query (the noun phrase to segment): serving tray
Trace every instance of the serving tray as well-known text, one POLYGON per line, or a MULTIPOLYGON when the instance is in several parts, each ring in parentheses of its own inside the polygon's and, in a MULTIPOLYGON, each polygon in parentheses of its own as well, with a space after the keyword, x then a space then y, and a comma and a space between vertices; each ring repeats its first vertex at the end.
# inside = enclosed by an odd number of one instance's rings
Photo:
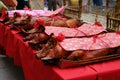
POLYGON ((72 61, 70 60, 62 59, 58 62, 58 66, 61 68, 66 68, 77 67, 85 65, 92 64, 100 62, 112 60, 116 59, 120 59, 120 54, 114 53, 116 54, 113 54, 105 56, 95 58, 86 60, 72 61))

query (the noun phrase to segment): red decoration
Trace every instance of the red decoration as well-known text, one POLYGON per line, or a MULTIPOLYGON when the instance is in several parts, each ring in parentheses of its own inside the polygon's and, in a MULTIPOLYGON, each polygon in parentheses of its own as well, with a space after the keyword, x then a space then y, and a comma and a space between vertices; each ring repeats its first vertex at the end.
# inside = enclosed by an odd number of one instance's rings
POLYGON ((73 25, 70 27, 76 29, 78 27, 75 25, 73 25))
POLYGON ((43 25, 44 27, 44 21, 42 20, 36 20, 34 24, 34 27, 37 28, 40 26, 38 25, 43 25))
POLYGON ((62 42, 65 38, 65 36, 61 33, 59 33, 57 37, 56 35, 57 40, 60 42, 62 42))
POLYGON ((93 24, 101 27, 102 27, 102 24, 99 22, 97 21, 93 24))
POLYGON ((117 32, 115 33, 120 35, 120 31, 115 31, 117 32))
POLYGON ((0 21, 4 20, 6 13, 7 13, 5 9, 2 9, 2 14, 0 18, 0 21))

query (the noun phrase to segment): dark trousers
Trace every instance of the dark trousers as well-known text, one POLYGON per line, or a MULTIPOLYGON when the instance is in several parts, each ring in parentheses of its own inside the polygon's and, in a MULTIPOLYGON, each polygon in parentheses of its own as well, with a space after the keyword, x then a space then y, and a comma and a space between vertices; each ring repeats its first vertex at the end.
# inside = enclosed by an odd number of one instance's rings
POLYGON ((101 0, 93 0, 94 7, 95 6, 102 6, 103 5, 103 1, 101 0))
POLYGON ((29 1, 20 1, 18 0, 18 2, 17 0, 18 4, 16 8, 16 9, 21 10, 23 10, 26 5, 29 9, 30 7, 29 1))
POLYGON ((57 6, 55 5, 57 4, 56 0, 48 0, 48 10, 52 10, 55 11, 57 6))

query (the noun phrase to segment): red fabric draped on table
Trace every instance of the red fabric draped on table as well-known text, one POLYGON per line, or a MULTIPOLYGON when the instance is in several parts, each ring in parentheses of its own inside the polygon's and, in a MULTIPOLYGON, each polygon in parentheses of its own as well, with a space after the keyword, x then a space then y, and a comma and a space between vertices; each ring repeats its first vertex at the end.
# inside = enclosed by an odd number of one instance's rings
POLYGON ((87 80, 91 79, 92 80, 96 80, 96 72, 87 66, 85 67, 74 68, 68 69, 60 69, 56 67, 47 66, 45 65, 40 61, 35 59, 33 52, 33 50, 25 43, 22 42, 24 41, 19 41, 19 43, 20 55, 23 68, 24 69, 27 80, 49 80, 47 79, 54 80, 87 80))
POLYGON ((32 47, 28 46, 27 42, 23 42, 22 40, 22 36, 21 36, 18 34, 16 34, 17 32, 13 30, 10 30, 9 27, 6 26, 0 23, 0 46, 3 46, 6 51, 6 55, 13 58, 14 60, 15 65, 17 65, 21 66, 24 72, 25 78, 27 80, 98 80, 113 80, 113 77, 115 80, 119 80, 120 78, 120 60, 111 61, 98 64, 85 66, 74 68, 65 69, 61 69, 57 67, 49 66, 45 65, 40 61, 36 59, 33 53, 32 47))
POLYGON ((97 64, 91 65, 91 67, 95 69, 97 71, 98 75, 98 80, 119 80, 120 78, 120 60, 112 60, 114 61, 110 61, 97 64))
POLYGON ((6 55, 13 58, 14 60, 14 64, 17 65, 21 66, 24 72, 25 78, 27 80, 78 80, 82 79, 83 80, 87 80, 91 79, 92 80, 96 80, 96 75, 97 75, 95 71, 90 68, 89 66, 83 67, 74 68, 68 69, 60 69, 57 67, 48 66, 44 65, 41 61, 37 60, 34 55, 33 52, 32 48, 26 43, 22 41, 22 36, 18 34, 17 35, 17 31, 11 30, 6 26, 2 24, 0 24, 0 34, 1 32, 0 39, 1 37, 0 41, 0 45, 3 46, 6 51, 6 55))
POLYGON ((3 24, 1 22, 0 25, 0 46, 2 46, 3 48, 4 44, 4 40, 5 28, 3 24))

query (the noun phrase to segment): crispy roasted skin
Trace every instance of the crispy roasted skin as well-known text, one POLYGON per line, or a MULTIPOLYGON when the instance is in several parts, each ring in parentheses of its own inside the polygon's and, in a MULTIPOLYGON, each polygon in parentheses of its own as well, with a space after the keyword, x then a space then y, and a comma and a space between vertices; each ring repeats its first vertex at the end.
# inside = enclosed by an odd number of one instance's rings
MULTIPOLYGON (((85 60, 99 57, 105 56, 114 52, 115 50, 115 48, 103 48, 105 49, 93 50, 88 51, 82 50, 73 51, 67 58, 67 59, 72 60, 85 60)), ((119 50, 118 51, 119 53, 119 50)))

